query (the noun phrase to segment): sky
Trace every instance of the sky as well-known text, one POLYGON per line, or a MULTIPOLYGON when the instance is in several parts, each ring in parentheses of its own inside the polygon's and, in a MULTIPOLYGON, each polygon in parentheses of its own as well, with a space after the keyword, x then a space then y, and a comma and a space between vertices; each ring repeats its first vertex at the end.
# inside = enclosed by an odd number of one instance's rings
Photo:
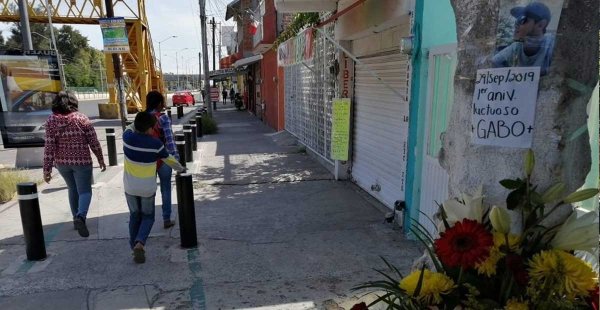
MULTIPOLYGON (((199 15, 199 5, 198 0, 146 0, 146 11, 156 57, 159 58, 159 41, 164 41, 160 44, 162 55, 162 65, 164 73, 178 73, 198 74, 198 54, 201 50, 201 31, 199 15), (178 37, 168 39, 171 35, 178 37), (178 60, 176 63, 176 55, 178 60)), ((225 23, 224 18, 227 3, 231 0, 206 0, 206 14, 210 20, 213 16, 216 22, 220 22, 224 25, 235 25, 231 19, 225 23)), ((102 36, 98 25, 72 25, 89 39, 89 44, 99 50, 103 50, 102 36)), ((5 37, 9 34, 10 24, 1 23, 0 29, 5 37)), ((207 36, 211 41, 211 32, 207 30, 207 36)), ((222 49, 222 57, 226 56, 225 49, 222 49)), ((209 55, 212 56, 212 49, 209 45, 209 55)), ((212 70, 212 58, 209 62, 212 70)), ((218 53, 217 55, 217 67, 218 65, 218 53)), ((118 12, 114 12, 117 17, 118 12)))

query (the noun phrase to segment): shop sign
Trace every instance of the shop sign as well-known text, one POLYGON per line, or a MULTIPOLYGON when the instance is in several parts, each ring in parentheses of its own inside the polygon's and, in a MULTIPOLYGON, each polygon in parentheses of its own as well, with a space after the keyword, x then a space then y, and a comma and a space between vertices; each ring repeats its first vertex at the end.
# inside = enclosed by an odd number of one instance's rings
POLYGON ((347 54, 340 50, 339 57, 339 81, 341 96, 343 98, 352 98, 354 90, 353 91, 354 83, 354 62, 347 54))
POLYGON ((287 66, 311 60, 313 56, 314 34, 314 29, 308 28, 296 36, 280 44, 278 48, 278 66, 287 66))
POLYGON ((505 147, 530 148, 532 144, 538 88, 540 75, 540 67, 510 67, 508 68, 484 69, 478 70, 475 82, 475 89, 473 97, 472 122, 472 142, 476 144, 505 147))
POLYGON ((220 92, 218 88, 216 87, 212 87, 211 90, 210 95, 212 103, 213 102, 218 102, 220 98, 220 92))
POLYGON ((122 17, 117 17, 113 18, 102 18, 98 20, 100 25, 103 38, 104 50, 105 53, 127 53, 130 51, 126 27, 125 19, 122 17))
POLYGON ((350 127, 351 103, 350 98, 337 98, 333 99, 332 110, 331 158, 335 160, 347 161, 349 157, 350 127))

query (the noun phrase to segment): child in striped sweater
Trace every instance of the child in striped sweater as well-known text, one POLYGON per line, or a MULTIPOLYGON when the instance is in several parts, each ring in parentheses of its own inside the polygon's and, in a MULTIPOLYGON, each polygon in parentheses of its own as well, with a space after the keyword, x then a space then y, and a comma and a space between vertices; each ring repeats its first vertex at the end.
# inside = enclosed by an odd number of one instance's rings
POLYGON ((141 112, 136 115, 134 123, 126 128, 123 134, 124 164, 124 184, 125 194, 130 213, 129 231, 130 235, 130 246, 133 250, 134 262, 139 263, 145 263, 145 245, 155 219, 155 196, 157 187, 156 180, 156 173, 157 161, 161 160, 178 172, 182 172, 186 169, 171 155, 167 151, 161 141, 151 136, 156 119, 153 115, 147 112, 141 112))

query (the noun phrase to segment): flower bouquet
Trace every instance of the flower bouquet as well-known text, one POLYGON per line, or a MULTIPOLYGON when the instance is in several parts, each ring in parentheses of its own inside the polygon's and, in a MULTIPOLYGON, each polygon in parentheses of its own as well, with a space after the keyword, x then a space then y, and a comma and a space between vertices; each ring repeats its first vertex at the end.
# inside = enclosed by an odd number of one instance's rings
POLYGON ((559 209, 566 209, 570 204, 597 196, 598 189, 586 189, 577 191, 569 195, 563 195, 565 185, 559 182, 542 192, 530 182, 535 160, 531 150, 526 153, 523 178, 501 180, 500 184, 511 191, 506 198, 506 207, 484 206, 481 188, 474 196, 463 195, 462 199, 451 199, 440 205, 438 230, 439 238, 431 234, 415 219, 411 231, 425 246, 429 262, 406 276, 383 258, 391 273, 376 270, 386 279, 364 283, 353 290, 368 289, 377 294, 377 298, 369 306, 382 303, 389 309, 507 309, 515 310, 536 309, 598 309, 598 216, 595 211, 579 215, 576 209, 570 207, 570 214, 564 219, 557 219, 559 209))

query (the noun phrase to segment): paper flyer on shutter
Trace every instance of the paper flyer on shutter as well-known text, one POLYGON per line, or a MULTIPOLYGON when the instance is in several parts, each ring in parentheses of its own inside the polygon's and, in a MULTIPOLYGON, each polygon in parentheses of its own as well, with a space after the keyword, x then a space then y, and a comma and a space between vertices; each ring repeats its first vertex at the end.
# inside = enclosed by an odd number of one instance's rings
POLYGON ((482 69, 477 71, 473 100, 472 119, 472 142, 476 144, 505 147, 527 148, 531 147, 534 128, 535 114, 540 73, 540 67, 512 67, 508 68, 482 69))
POLYGON ((331 159, 345 161, 347 161, 349 157, 350 125, 350 108, 351 104, 350 99, 346 98, 338 99, 333 99, 332 110, 331 148, 331 159))

